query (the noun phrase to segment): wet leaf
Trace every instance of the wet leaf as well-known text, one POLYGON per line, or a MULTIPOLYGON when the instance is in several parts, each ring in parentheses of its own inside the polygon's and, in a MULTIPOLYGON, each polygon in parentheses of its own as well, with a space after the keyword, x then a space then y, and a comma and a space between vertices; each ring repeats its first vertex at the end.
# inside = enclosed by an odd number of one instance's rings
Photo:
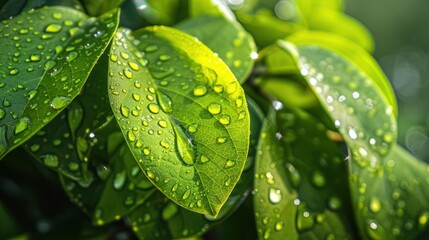
MULTIPOLYGON (((146 200, 145 199, 152 195, 156 189, 147 179, 141 171, 125 142, 122 140, 121 144, 113 153, 109 154, 109 163, 104 163, 100 162, 95 167, 95 171, 89 172, 88 181, 75 181, 60 175, 61 180, 64 188, 71 200, 85 212, 90 216, 94 224, 101 225, 120 219, 146 200)), ((116 138, 119 136, 113 132, 108 138, 112 137, 116 138)))
POLYGON ((213 227, 221 223, 237 210, 249 193, 249 189, 253 180, 254 167, 254 158, 256 151, 260 129, 262 128, 263 115, 261 111, 254 101, 248 98, 249 113, 251 117, 251 130, 249 151, 249 155, 241 177, 228 199, 221 209, 220 212, 216 218, 206 215, 198 214, 187 210, 177 205, 160 193, 154 193, 154 195, 130 214, 130 220, 133 226, 133 229, 140 238, 145 239, 182 238, 202 234, 208 231, 213 227))
POLYGON ((247 106, 243 90, 226 65, 205 46, 191 36, 174 29, 165 27, 151 27, 130 34, 125 29, 117 33, 111 52, 109 70, 109 96, 113 111, 130 148, 139 164, 151 181, 167 196, 177 204, 196 212, 216 216, 238 180, 246 160, 249 141, 249 120, 247 106))
MULTIPOLYGON (((288 37, 287 40, 298 45, 316 45, 333 51, 341 55, 354 64, 371 79, 378 88, 378 91, 381 92, 386 101, 393 107, 393 111, 396 117, 397 115, 397 105, 395 96, 391 85, 381 68, 371 55, 366 52, 363 48, 346 39, 334 34, 315 31, 308 32, 299 32, 288 37)), ((276 65, 280 65, 278 62, 276 65)))
MULTIPOLYGON (((92 71, 80 95, 76 97, 70 105, 46 126, 24 144, 25 148, 48 167, 71 179, 83 181, 87 180, 88 170, 94 161, 94 155, 98 158, 107 159, 107 143, 108 139, 104 136, 99 136, 100 131, 106 127, 113 130, 119 131, 118 127, 114 124, 113 113, 111 110, 107 95, 107 74, 106 67, 108 63, 108 57, 105 53, 99 60, 92 71), (49 161, 45 161, 45 159, 52 159, 56 162, 49 161)), ((123 136, 119 134, 119 142, 123 136)), ((120 143, 116 144, 116 148, 120 143)))
POLYGON ((362 236, 375 239, 388 239, 408 237, 411 233, 417 235, 424 228, 427 208, 426 200, 429 196, 425 191, 418 193, 412 190, 423 188, 421 180, 426 179, 429 174, 423 170, 425 165, 407 154, 396 145, 397 128, 392 109, 375 86, 373 82, 356 66, 352 62, 337 54, 320 47, 303 45, 294 50, 298 57, 301 74, 307 80, 338 129, 349 148, 350 156, 349 162, 350 180, 350 187, 352 194, 352 201, 358 226, 362 236), (422 223, 420 228, 416 222, 420 219, 422 223), (409 166, 401 166, 405 160, 409 166), (403 167, 396 168, 396 164, 403 167))
POLYGON ((191 35, 196 37, 218 55, 228 66, 234 74, 240 83, 244 83, 249 75, 253 67, 254 61, 258 56, 256 52, 256 47, 252 37, 236 22, 221 16, 212 16, 204 15, 198 17, 189 19, 177 25, 177 28, 191 35))
POLYGON ((38 10, 33 10, 1 23, 0 30, 4 36, 0 40, 3 50, 0 60, 3 64, 0 68, 2 79, 0 83, 2 90, 0 94, 0 100, 2 104, 0 112, 0 156, 4 156, 9 151, 27 140, 65 108, 79 93, 95 63, 102 53, 109 42, 117 25, 118 17, 118 11, 111 12, 99 18, 89 18, 83 14, 71 9, 60 7, 46 7, 38 10))
POLYGON ((261 239, 313 239, 315 235, 319 239, 336 239, 353 238, 354 234, 352 227, 353 223, 350 219, 352 215, 347 181, 346 168, 338 144, 327 137, 328 129, 319 121, 303 111, 287 109, 280 103, 276 101, 272 103, 278 111, 271 110, 262 130, 256 159, 254 207, 258 234, 261 239))

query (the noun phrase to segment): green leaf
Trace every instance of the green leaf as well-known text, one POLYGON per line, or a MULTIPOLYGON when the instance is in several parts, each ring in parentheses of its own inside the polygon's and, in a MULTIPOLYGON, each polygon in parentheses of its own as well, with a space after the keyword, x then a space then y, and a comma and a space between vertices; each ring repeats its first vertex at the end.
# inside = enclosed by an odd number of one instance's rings
MULTIPOLYGON (((304 26, 301 25, 292 20, 293 21, 285 21, 278 18, 273 11, 275 6, 269 6, 253 7, 242 6, 236 13, 237 18, 246 30, 254 37, 255 41, 260 48, 264 47, 269 45, 273 43, 278 39, 284 38, 290 34, 304 29, 304 26)), ((291 16, 291 19, 297 18, 297 16, 291 16)))
POLYGON ((204 15, 198 17, 189 19, 177 25, 177 28, 191 35, 196 37, 218 55, 228 66, 240 83, 244 83, 253 68, 254 60, 257 58, 256 47, 252 37, 236 22, 232 21, 220 16, 212 16, 204 15))
POLYGON ((348 39, 353 42, 370 52, 374 51, 374 41, 371 34, 364 25, 359 22, 353 18, 342 13, 332 10, 325 8, 319 8, 318 10, 313 12, 307 20, 308 21, 309 29, 330 32, 348 39))
POLYGON ((299 9, 300 13, 306 17, 306 18, 310 18, 312 13, 316 11, 321 8, 324 8, 339 12, 343 9, 344 5, 344 1, 342 0, 326 0, 322 1, 316 0, 295 0, 295 3, 299 9))
POLYGON ((358 226, 362 236, 374 239, 397 239, 419 234, 426 224, 429 194, 426 190, 418 191, 414 190, 427 188, 425 181, 429 175, 426 170, 427 166, 407 154, 396 145, 397 126, 392 110, 372 81, 350 61, 332 52, 322 48, 313 46, 300 46, 293 51, 299 55, 299 65, 302 74, 319 98, 322 104, 338 128, 349 148, 350 155, 349 166, 353 206, 358 226))
POLYGON ((225 221, 242 203, 247 196, 253 179, 254 167, 254 158, 256 151, 260 129, 261 129, 263 118, 261 111, 254 101, 248 98, 249 113, 251 117, 251 130, 249 151, 249 155, 241 177, 228 199, 221 209, 220 212, 216 218, 206 215, 198 214, 184 209, 180 207, 160 193, 154 193, 154 195, 130 214, 130 220, 133 226, 133 229, 140 238, 147 239, 180 238, 203 234, 208 231, 213 227, 225 221))
POLYGON ((189 16, 191 17, 206 16, 210 15, 211 16, 216 16, 223 17, 228 20, 231 21, 235 21, 235 17, 233 13, 223 1, 219 0, 189 0, 189 16))
MULTIPOLYGON (((25 148, 48 167, 71 179, 78 180, 83 182, 88 180, 88 170, 95 158, 105 158, 110 150, 106 148, 108 139, 105 136, 101 137, 97 135, 106 128, 118 131, 117 125, 112 124, 113 116, 107 96, 107 74, 106 67, 108 64, 108 57, 105 53, 99 60, 92 71, 80 95, 76 97, 66 110, 62 112, 53 120, 35 135, 26 142, 25 148)), ((118 143, 114 144, 117 148, 123 136, 119 135, 118 143)))
POLYGON ((162 1, 156 0, 148 0, 144 1, 134 1, 136 6, 139 11, 140 16, 141 16, 151 24, 166 25, 172 25, 177 23, 181 20, 187 17, 188 11, 188 1, 176 0, 166 0, 162 1))
POLYGON ((118 32, 111 50, 111 60, 109 68, 109 96, 113 111, 130 148, 139 164, 151 181, 168 197, 179 205, 196 212, 216 216, 231 192, 239 178, 246 159, 249 141, 249 120, 246 101, 243 90, 228 67, 205 46, 194 38, 177 30, 165 27, 152 27, 135 32, 131 35, 125 30, 118 32))
POLYGON ((286 109, 278 102, 272 102, 278 111, 271 110, 264 124, 259 144, 256 162, 254 205, 258 234, 261 239, 338 239, 353 238, 352 222, 350 219, 352 215, 345 166, 338 144, 328 138, 328 129, 316 119, 302 111, 286 109))
MULTIPOLYGON (((89 181, 75 181, 60 175, 63 186, 72 201, 91 217, 94 224, 103 225, 112 221, 118 220, 125 215, 144 202, 156 189, 147 179, 141 171, 125 142, 122 139, 122 143, 112 154, 108 155, 109 163, 98 163, 94 171, 90 171, 89 181)), ((109 140, 113 141, 119 136, 113 132, 108 136, 109 140)))
MULTIPOLYGON (((287 40, 297 45, 313 45, 320 46, 340 54, 359 68, 363 72, 374 82, 379 92, 381 92, 385 98, 393 108, 393 112, 397 117, 397 105, 394 93, 389 81, 376 61, 364 49, 350 41, 340 36, 328 33, 313 31, 308 32, 299 32, 288 37, 287 40)), ((277 63, 279 66, 281 63, 277 63)))
POLYGON ((0 110, 0 157, 4 156, 7 152, 24 142, 45 125, 67 106, 80 91, 95 63, 107 46, 116 28, 119 16, 118 11, 111 12, 99 18, 89 18, 81 13, 71 9, 59 7, 47 7, 37 10, 33 10, 1 23, 0 30, 4 37, 0 39, 0 43, 3 47, 3 53, 0 57, 0 72, 2 76, 0 83, 1 88, 0 99, 2 106, 0 110))
POLYGON ((83 4, 84 4, 87 11, 91 16, 98 16, 103 14, 115 8, 120 7, 124 0, 111 0, 107 1, 103 0, 82 0, 83 4))

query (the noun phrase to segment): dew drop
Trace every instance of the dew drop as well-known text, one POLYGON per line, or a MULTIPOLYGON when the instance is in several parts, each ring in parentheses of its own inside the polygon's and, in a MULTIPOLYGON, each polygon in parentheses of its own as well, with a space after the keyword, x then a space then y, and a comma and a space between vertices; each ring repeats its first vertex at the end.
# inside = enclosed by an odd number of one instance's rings
POLYGON ((2 109, 0 107, 0 120, 4 118, 6 114, 6 112, 2 109))
POLYGON ((159 47, 155 45, 151 45, 145 48, 146 53, 147 52, 153 52, 157 50, 158 48, 159 47))
POLYGON ((195 97, 196 96, 203 96, 207 93, 207 89, 205 85, 199 85, 195 87, 193 91, 195 97))
POLYGON ((225 166, 223 167, 228 168, 233 167, 235 164, 235 162, 231 160, 228 160, 225 164, 225 166))
POLYGON ((210 113, 215 115, 221 113, 221 106, 219 104, 215 103, 211 103, 208 107, 208 110, 210 113))
POLYGON ((68 54, 66 58, 67 61, 70 62, 76 59, 77 57, 78 59, 79 54, 76 52, 73 51, 69 53, 68 54))
POLYGON ((231 182, 231 178, 229 178, 225 181, 224 185, 227 187, 230 186, 231 182))
POLYGON ((129 141, 133 142, 137 139, 136 138, 133 132, 132 131, 128 131, 127 135, 129 140, 129 141))
POLYGON ((17 134, 18 134, 26 130, 27 129, 30 122, 29 118, 25 117, 20 119, 19 119, 15 127, 14 133, 17 134))
POLYGON ((269 190, 268 196, 271 203, 275 204, 279 203, 282 199, 282 195, 280 190, 276 188, 270 187, 269 190))
POLYGON ((59 160, 57 156, 55 155, 47 154, 49 155, 46 155, 43 159, 44 164, 48 167, 57 168, 59 165, 59 160))
POLYGON ((10 70, 9 74, 13 76, 13 75, 17 75, 19 72, 19 70, 17 69, 13 69, 11 70, 10 70))
POLYGON ((304 213, 298 213, 297 219, 297 223, 296 223, 298 231, 304 231, 310 229, 314 226, 314 219, 310 213, 306 211, 302 212, 304 213))
POLYGON ((161 121, 158 121, 158 125, 163 128, 166 128, 167 126, 167 121, 163 120, 159 120, 161 121))
POLYGON ((132 71, 131 73, 128 69, 124 69, 123 72, 125 76, 129 79, 131 79, 133 76, 132 71))
POLYGON ((381 203, 379 199, 375 198, 371 198, 370 203, 370 210, 375 213, 379 212, 381 209, 381 203))
POLYGON ((59 32, 62 28, 61 25, 57 24, 51 24, 47 26, 45 30, 45 32, 50 33, 55 33, 59 32))
POLYGON ((219 122, 223 124, 224 125, 229 125, 231 121, 231 120, 230 116, 226 115, 222 115, 219 119, 219 122))
POLYGON ((159 60, 164 61, 168 61, 171 57, 168 55, 161 55, 159 58, 159 60))
POLYGON ((120 111, 122 115, 123 116, 127 118, 129 117, 129 109, 125 106, 122 104, 120 107, 120 111))
POLYGON ((221 137, 217 138, 217 143, 225 143, 227 139, 224 137, 221 137))
POLYGON ((341 208, 342 204, 341 200, 338 197, 334 196, 330 198, 329 197, 328 203, 328 207, 332 210, 337 210, 341 208))
POLYGON ((141 98, 139 94, 138 93, 134 93, 133 92, 132 97, 135 101, 139 102, 140 98, 141 98))
POLYGON ((210 158, 205 155, 201 155, 200 160, 202 163, 206 163, 210 161, 210 158))
POLYGON ((161 146, 166 149, 168 149, 170 145, 169 144, 167 141, 163 140, 162 140, 159 142, 160 146, 161 146))
POLYGON ((184 200, 188 199, 191 194, 191 192, 188 188, 188 190, 186 190, 182 197, 182 200, 184 200))
POLYGON ((55 97, 50 104, 50 105, 52 108, 57 110, 60 109, 65 108, 63 107, 67 106, 68 102, 69 102, 69 98, 65 97, 55 97))
POLYGON ((319 171, 315 171, 312 176, 312 180, 313 184, 317 187, 321 187, 325 186, 326 182, 324 175, 319 171))
POLYGON ((284 226, 284 222, 282 221, 278 222, 275 224, 275 230, 277 231, 281 231, 282 230, 284 226))
POLYGON ((30 56, 30 60, 33 62, 37 62, 41 60, 41 56, 37 54, 33 54, 30 56))
POLYGON ((148 105, 148 108, 150 112, 155 114, 159 113, 159 106, 157 104, 153 103, 152 103, 148 105))
POLYGON ((125 184, 126 178, 126 174, 125 170, 120 172, 119 172, 115 174, 113 182, 113 185, 114 189, 119 190, 123 189, 122 188, 125 184))

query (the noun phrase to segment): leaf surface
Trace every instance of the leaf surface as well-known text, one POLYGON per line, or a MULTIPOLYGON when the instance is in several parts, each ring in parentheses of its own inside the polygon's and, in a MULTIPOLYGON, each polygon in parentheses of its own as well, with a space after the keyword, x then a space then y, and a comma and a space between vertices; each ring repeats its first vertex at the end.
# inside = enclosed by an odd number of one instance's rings
POLYGON ((89 18, 83 14, 71 9, 60 7, 46 7, 41 9, 29 11, 9 20, 3 21, 0 26, 0 32, 5 36, 0 39, 0 43, 3 47, 3 53, 0 57, 0 74, 2 74, 0 100, 2 104, 0 111, 0 157, 4 156, 7 152, 24 142, 50 121, 59 113, 77 96, 85 82, 92 68, 107 46, 116 28, 119 16, 118 11, 111 12, 99 18, 89 18))
POLYGON ((246 101, 243 90, 227 66, 204 45, 189 35, 168 27, 151 27, 130 34, 127 30, 118 31, 112 47, 109 70, 109 96, 113 111, 130 148, 139 164, 151 181, 168 197, 181 206, 196 212, 216 216, 238 180, 246 160, 249 141, 249 119, 246 101))
POLYGON ((258 153, 256 160, 254 207, 258 234, 261 239, 308 239, 353 238, 354 233, 351 227, 353 223, 350 219, 352 215, 345 166, 337 143, 328 138, 328 129, 319 121, 301 110, 285 109, 281 103, 275 101, 273 104, 278 110, 271 109, 264 125, 259 142, 258 153))
POLYGON ((196 37, 218 55, 228 66, 240 83, 244 83, 249 75, 253 67, 254 61, 257 58, 256 47, 252 37, 236 22, 230 21, 223 17, 217 16, 210 16, 204 15, 198 17, 189 19, 177 25, 177 28, 191 35, 196 37))
POLYGON ((397 128, 395 118, 389 105, 372 80, 350 61, 335 53, 320 47, 310 46, 300 46, 295 49, 299 57, 299 66, 302 74, 317 95, 327 112, 331 117, 348 146, 350 154, 349 165, 350 175, 349 179, 352 196, 352 201, 358 227, 362 236, 366 238, 377 239, 390 239, 417 236, 426 225, 428 206, 426 200, 429 196, 426 190, 420 190, 426 187, 426 180, 429 174, 426 170, 427 166, 402 150, 396 144, 397 128))

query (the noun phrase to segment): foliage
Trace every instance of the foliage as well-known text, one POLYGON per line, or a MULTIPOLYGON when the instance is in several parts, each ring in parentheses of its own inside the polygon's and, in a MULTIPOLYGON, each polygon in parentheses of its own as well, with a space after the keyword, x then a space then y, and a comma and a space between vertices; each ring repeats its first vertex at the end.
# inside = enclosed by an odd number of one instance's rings
POLYGON ((2 182, 0 203, 1 239, 15 236, 43 238, 105 238, 120 237, 147 239, 164 239, 208 236, 234 237, 233 228, 238 222, 228 222, 228 218, 251 222, 253 227, 244 236, 263 239, 388 239, 417 238, 426 232, 429 216, 428 166, 397 145, 397 109, 395 97, 388 80, 371 55, 374 45, 371 36, 363 25, 343 13, 341 0, 245 1, 196 0, 124 1, 29 0, 18 3, 11 0, 2 5, 0 31, 2 48, 0 56, 0 147, 2 182), (37 202, 46 202, 47 206, 60 202, 65 206, 48 210, 37 202), (47 186, 42 192, 35 191, 38 181, 47 186), (77 226, 67 226, 66 221, 80 222, 77 226), (22 205, 28 214, 19 214, 22 205), (254 213, 254 219, 249 221, 248 213, 254 213), (80 211, 67 203, 68 198, 80 211))

